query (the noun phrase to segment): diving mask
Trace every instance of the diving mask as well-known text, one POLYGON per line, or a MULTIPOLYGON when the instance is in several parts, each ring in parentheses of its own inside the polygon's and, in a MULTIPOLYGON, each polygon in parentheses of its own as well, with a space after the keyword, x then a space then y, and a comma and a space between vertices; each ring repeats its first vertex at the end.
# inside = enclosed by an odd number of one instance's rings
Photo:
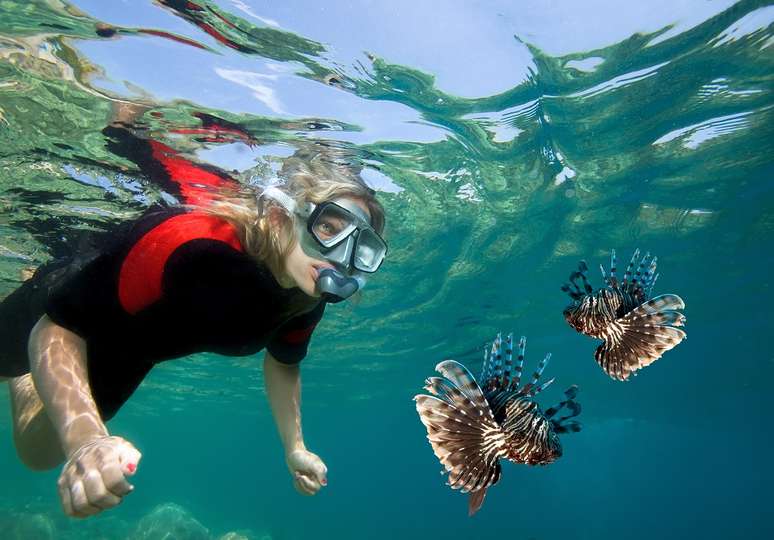
POLYGON ((280 203, 289 211, 293 212, 305 221, 305 225, 299 222, 298 231, 299 241, 303 250, 308 256, 331 263, 335 267, 321 269, 316 284, 316 289, 327 302, 333 303, 342 301, 350 296, 364 285, 365 279, 362 273, 372 273, 377 271, 383 261, 387 251, 387 245, 371 225, 369 218, 365 211, 348 198, 341 198, 319 204, 308 203, 304 208, 299 208, 294 199, 276 187, 269 187, 262 193, 280 203))

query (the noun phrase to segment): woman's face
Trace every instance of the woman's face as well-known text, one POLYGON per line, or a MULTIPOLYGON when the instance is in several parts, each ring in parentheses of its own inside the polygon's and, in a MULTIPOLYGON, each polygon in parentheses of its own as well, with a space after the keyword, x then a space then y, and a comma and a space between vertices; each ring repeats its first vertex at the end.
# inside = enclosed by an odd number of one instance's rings
MULTIPOLYGON (((287 257, 285 261, 285 273, 293 283, 282 284, 288 287, 298 287, 306 294, 317 298, 320 294, 316 292, 316 284, 320 270, 334 267, 327 261, 310 257, 302 249, 299 242, 296 241, 287 257)), ((363 200, 351 197, 343 197, 360 207, 370 218, 370 213, 366 204, 363 200)))

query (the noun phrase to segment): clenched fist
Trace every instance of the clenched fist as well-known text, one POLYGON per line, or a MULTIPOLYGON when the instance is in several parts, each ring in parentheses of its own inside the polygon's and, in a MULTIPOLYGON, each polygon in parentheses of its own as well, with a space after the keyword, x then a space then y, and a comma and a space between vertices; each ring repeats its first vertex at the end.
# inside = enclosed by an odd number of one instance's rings
POLYGON ((65 464, 58 481, 58 490, 65 513, 70 516, 85 518, 117 505, 121 502, 123 498, 135 488, 125 478, 134 474, 142 454, 131 443, 120 437, 108 436, 99 438, 83 445, 71 455, 65 464))
POLYGON ((306 450, 299 449, 288 454, 286 459, 288 467, 293 478, 295 487, 301 494, 308 495, 315 495, 322 487, 327 485, 327 468, 322 460, 315 454, 306 450))

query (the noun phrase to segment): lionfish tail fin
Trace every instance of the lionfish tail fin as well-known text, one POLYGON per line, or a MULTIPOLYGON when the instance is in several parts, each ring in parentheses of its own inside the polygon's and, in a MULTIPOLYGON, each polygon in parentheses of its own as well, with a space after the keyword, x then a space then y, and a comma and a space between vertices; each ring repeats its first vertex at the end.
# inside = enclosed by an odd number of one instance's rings
POLYGON ((579 432, 581 429, 581 423, 571 419, 577 417, 581 412, 581 404, 575 399, 579 388, 576 384, 564 391, 566 399, 562 401, 558 404, 546 410, 545 415, 555 432, 561 434, 579 432), (568 413, 558 418, 554 418, 558 413, 564 410, 568 413))
POLYGON ((474 492, 469 493, 468 516, 472 516, 481 508, 486 494, 487 488, 484 488, 474 492))
POLYGON ((611 378, 624 381, 632 374, 656 361, 667 351, 673 348, 687 336, 681 328, 685 323, 685 316, 677 310, 684 309, 685 305, 679 295, 665 294, 647 301, 611 324, 618 326, 613 338, 606 339, 596 350, 595 357, 598 363, 611 378))

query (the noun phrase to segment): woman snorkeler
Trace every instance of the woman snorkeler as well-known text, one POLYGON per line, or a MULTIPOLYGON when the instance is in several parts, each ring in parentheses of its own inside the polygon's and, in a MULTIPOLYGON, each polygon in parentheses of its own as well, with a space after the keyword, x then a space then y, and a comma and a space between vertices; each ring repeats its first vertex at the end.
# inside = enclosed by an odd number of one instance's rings
POLYGON ((152 208, 136 221, 121 226, 101 248, 65 261, 47 263, 0 304, 0 380, 9 380, 15 445, 22 462, 33 470, 48 470, 65 462, 57 484, 65 514, 84 518, 117 505, 133 488, 127 480, 136 470, 141 454, 129 441, 110 433, 104 423, 114 416, 156 363, 203 351, 234 356, 252 355, 266 348, 264 364, 265 387, 295 487, 301 494, 314 495, 327 483, 327 469, 321 458, 306 449, 301 430, 299 362, 305 357, 312 333, 323 314, 326 302, 344 301, 362 286, 364 274, 377 271, 388 249, 380 235, 384 226, 384 209, 353 168, 333 159, 323 146, 302 150, 286 160, 280 173, 281 182, 263 189, 240 185, 219 169, 194 163, 163 144, 139 138, 118 124, 106 129, 113 150, 128 156, 186 204, 175 207, 152 208))

